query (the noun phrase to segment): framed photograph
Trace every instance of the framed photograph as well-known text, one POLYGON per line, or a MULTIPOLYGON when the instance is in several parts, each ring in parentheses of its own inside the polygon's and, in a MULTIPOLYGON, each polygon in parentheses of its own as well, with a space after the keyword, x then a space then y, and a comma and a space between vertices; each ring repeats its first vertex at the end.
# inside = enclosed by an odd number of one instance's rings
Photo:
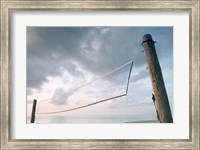
POLYGON ((199 58, 200 38, 199 34, 200 18, 200 1, 80 1, 1 1, 1 114, 1 149, 185 149, 200 149, 199 138, 200 134, 199 113, 199 95, 200 91, 199 84, 199 58))

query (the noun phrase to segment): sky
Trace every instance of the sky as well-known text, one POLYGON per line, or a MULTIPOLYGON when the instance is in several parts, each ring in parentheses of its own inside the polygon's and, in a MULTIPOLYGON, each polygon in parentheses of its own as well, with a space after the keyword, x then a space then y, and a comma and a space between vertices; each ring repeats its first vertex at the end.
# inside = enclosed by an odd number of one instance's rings
MULTIPOLYGON (((27 117, 30 117, 33 99, 37 99, 41 106, 40 110, 44 112, 62 109, 66 107, 70 108, 79 106, 84 101, 81 94, 77 94, 76 98, 72 99, 73 92, 71 91, 108 73, 122 65, 130 61, 134 61, 132 68, 130 79, 128 92, 126 96, 115 99, 89 107, 64 113, 54 114, 53 113, 54 119, 50 120, 49 123, 56 123, 56 116, 58 117, 67 115, 76 116, 96 116, 100 115, 109 116, 122 115, 129 116, 133 116, 139 120, 156 120, 156 111, 151 98, 153 92, 145 56, 143 52, 143 47, 141 46, 143 34, 151 34, 153 38, 157 43, 155 44, 156 50, 162 71, 171 109, 173 115, 173 27, 99 27, 27 27, 27 117), (44 102, 39 101, 50 99, 44 102)), ((45 115, 46 118, 49 118, 53 115, 45 115)))

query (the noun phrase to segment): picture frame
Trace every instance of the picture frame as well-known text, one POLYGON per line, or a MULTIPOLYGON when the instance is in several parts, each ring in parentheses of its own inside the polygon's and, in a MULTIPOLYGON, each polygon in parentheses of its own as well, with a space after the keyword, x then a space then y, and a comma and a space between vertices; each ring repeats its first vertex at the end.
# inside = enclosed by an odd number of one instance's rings
POLYGON ((200 144, 199 140, 200 135, 199 112, 200 107, 199 103, 200 95, 199 79, 200 50, 200 33, 199 29, 200 25, 200 0, 190 1, 186 1, 182 0, 176 1, 125 1, 105 1, 107 0, 99 1, 48 1, 20 1, 22 0, 7 1, 1 0, 1 60, 1 71, 0 75, 1 91, 1 149, 200 149, 200 144), (190 121, 190 138, 186 140, 177 139, 177 140, 168 139, 164 140, 158 139, 117 139, 81 139, 83 140, 77 139, 56 139, 58 140, 50 139, 12 139, 11 134, 11 102, 12 91, 11 74, 12 74, 11 69, 11 50, 12 46, 10 41, 11 37, 11 14, 17 10, 25 11, 28 10, 36 10, 55 11, 72 10, 91 11, 89 10, 98 11, 108 11, 117 10, 126 11, 130 10, 141 11, 169 11, 173 12, 180 11, 189 11, 190 15, 189 30, 190 33, 189 38, 190 55, 189 66, 189 104, 190 113, 189 117, 190 121))

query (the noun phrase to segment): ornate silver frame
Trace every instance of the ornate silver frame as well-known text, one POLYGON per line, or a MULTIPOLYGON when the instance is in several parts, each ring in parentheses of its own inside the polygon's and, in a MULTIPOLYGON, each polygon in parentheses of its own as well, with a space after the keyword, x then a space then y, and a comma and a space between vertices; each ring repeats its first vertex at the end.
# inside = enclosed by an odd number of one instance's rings
POLYGON ((66 0, 61 1, 59 0, 41 0, 43 1, 35 0, 26 1, 20 0, 1 0, 1 40, 0 63, 1 68, 0 79, 1 91, 0 89, 1 121, 0 127, 1 131, 1 149, 196 149, 194 150, 200 149, 200 121, 199 117, 200 113, 200 85, 199 87, 200 79, 200 29, 200 0, 167 0, 169 1, 161 0, 143 0, 139 1, 129 0, 122 1, 118 0, 83 0, 85 1, 73 0, 68 1, 66 0), (138 140, 93 140, 95 139, 87 140, 37 140, 23 139, 25 140, 11 139, 10 133, 11 121, 10 117, 11 91, 12 87, 10 83, 11 81, 11 60, 10 53, 11 44, 10 39, 11 27, 11 13, 16 10, 46 10, 50 11, 71 10, 102 10, 106 11, 117 10, 125 11, 129 10, 144 11, 150 10, 165 11, 180 11, 184 10, 189 11, 190 15, 190 32, 190 47, 189 76, 190 88, 189 92, 190 102, 190 138, 187 140, 152 140, 148 139, 138 140))

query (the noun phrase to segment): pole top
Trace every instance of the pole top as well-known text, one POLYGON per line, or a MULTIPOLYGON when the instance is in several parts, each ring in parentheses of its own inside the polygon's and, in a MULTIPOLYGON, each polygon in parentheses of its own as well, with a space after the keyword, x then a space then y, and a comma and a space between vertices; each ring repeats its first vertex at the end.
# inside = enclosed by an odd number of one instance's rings
POLYGON ((145 34, 143 37, 142 41, 142 45, 146 42, 152 42, 154 44, 155 43, 152 38, 151 34, 145 34))

